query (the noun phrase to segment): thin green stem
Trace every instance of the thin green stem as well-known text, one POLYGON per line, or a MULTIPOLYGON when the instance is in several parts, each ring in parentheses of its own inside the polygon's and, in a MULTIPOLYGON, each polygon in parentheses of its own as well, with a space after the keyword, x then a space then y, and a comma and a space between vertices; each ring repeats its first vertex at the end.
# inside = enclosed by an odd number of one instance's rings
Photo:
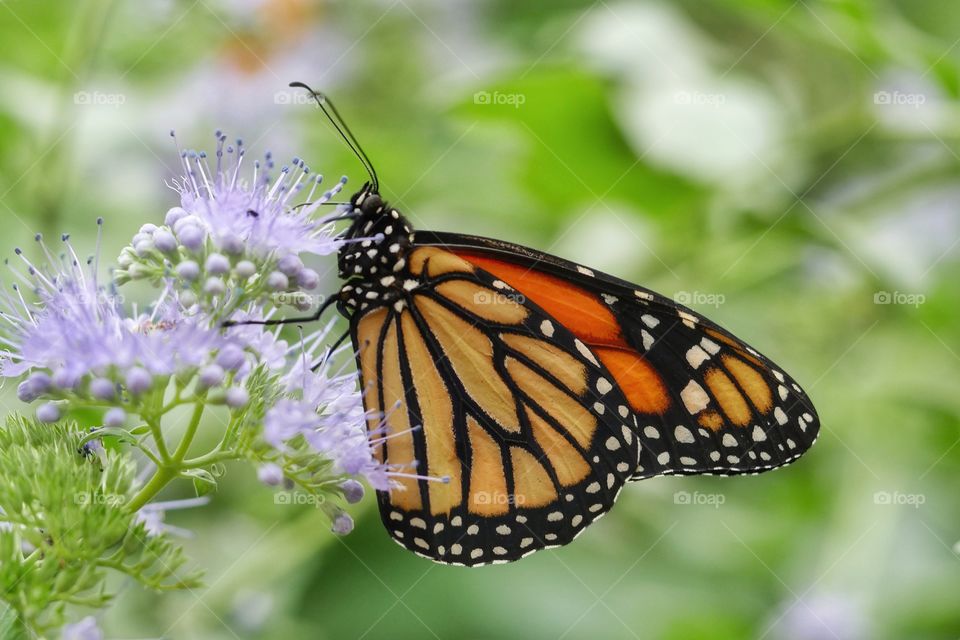
POLYGON ((158 493, 177 475, 175 470, 168 466, 159 466, 156 472, 147 483, 134 497, 127 506, 128 512, 136 512, 154 497, 158 493))
POLYGON ((196 402, 190 422, 182 439, 172 457, 173 462, 178 464, 183 461, 196 434, 202 416, 205 408, 205 398, 201 397, 196 402))
POLYGON ((238 459, 242 456, 236 451, 220 451, 216 449, 208 453, 194 458, 184 460, 180 465, 182 469, 188 469, 202 467, 218 462, 238 459))

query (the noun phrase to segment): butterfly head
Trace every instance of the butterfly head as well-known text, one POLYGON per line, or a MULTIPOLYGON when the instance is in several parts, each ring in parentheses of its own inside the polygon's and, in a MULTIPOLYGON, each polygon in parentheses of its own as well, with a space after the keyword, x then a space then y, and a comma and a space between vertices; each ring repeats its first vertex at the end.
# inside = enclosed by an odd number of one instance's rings
POLYGON ((381 197, 374 187, 367 184, 351 198, 350 205, 353 222, 344 234, 345 244, 339 249, 338 264, 341 278, 365 281, 372 285, 403 269, 406 265, 406 257, 413 242, 413 230, 407 220, 381 197))

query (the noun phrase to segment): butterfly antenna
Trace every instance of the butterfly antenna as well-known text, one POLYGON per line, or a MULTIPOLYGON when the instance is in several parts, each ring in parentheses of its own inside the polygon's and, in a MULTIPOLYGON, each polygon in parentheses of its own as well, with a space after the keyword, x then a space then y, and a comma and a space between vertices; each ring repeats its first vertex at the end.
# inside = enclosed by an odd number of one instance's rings
POLYGON ((362 163, 370 178, 372 188, 374 192, 379 192, 379 181, 375 170, 371 161, 338 111, 328 97, 324 94, 314 90, 303 82, 290 82, 290 87, 304 89, 309 92, 316 102, 321 110, 337 131, 352 151, 362 163))

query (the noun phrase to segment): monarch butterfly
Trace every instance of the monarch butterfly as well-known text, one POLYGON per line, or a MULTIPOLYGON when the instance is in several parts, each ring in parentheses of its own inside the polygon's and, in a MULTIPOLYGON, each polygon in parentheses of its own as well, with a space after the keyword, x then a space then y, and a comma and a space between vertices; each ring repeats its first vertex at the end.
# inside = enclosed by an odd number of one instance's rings
POLYGON ((391 491, 377 492, 381 518, 390 536, 407 549, 437 562, 470 566, 509 562, 543 549, 567 544, 611 508, 625 483, 670 474, 754 474, 788 464, 808 450, 817 437, 820 422, 807 395, 781 368, 724 329, 694 311, 652 291, 560 258, 507 242, 460 234, 414 230, 407 219, 381 197, 374 167, 330 101, 300 82, 291 84, 309 90, 324 113, 364 165, 371 178, 350 200, 344 218, 352 220, 337 259, 343 286, 329 301, 348 319, 376 456, 394 469, 410 469, 391 491))

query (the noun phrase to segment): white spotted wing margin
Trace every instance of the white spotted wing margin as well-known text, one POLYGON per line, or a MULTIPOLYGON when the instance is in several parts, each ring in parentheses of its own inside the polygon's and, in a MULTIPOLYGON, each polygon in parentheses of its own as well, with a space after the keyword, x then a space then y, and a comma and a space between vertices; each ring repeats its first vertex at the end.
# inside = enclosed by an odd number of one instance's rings
MULTIPOLYGON (((510 562, 539 550, 567 544, 611 508, 625 482, 635 470, 640 456, 634 421, 621 415, 625 400, 609 374, 584 345, 531 301, 515 299, 527 312, 521 323, 499 324, 436 292, 439 284, 454 281, 467 282, 485 290, 503 290, 501 282, 479 268, 471 273, 453 273, 427 279, 420 287, 405 292, 405 305, 387 307, 386 318, 376 340, 364 345, 357 331, 362 315, 355 316, 351 324, 356 349, 375 349, 375 380, 363 379, 366 409, 382 413, 389 400, 384 394, 385 343, 395 333, 400 355, 413 344, 425 345, 450 403, 452 424, 439 424, 424 407, 426 388, 418 383, 419 372, 402 362, 398 371, 405 394, 400 408, 386 408, 386 421, 424 426, 410 433, 416 466, 403 470, 432 477, 444 469, 438 458, 444 454, 436 434, 450 428, 454 444, 450 484, 420 478, 410 490, 419 492, 414 507, 395 491, 377 493, 381 518, 391 538, 415 554, 446 564, 473 566, 510 562), (462 350, 451 349, 451 338, 439 325, 442 314, 450 314, 478 330, 489 342, 489 349, 471 350, 467 356, 489 359, 515 410, 517 429, 508 429, 471 386, 480 365, 471 365, 462 350), (544 366, 544 354, 533 344, 541 344, 582 373, 556 371, 544 366), (584 437, 586 423, 596 424, 589 438, 584 437), (582 384, 576 384, 576 375, 583 375, 582 384)), ((382 458, 390 464, 392 439, 379 443, 382 458)), ((357 356, 359 369, 364 372, 363 353, 357 356)))

